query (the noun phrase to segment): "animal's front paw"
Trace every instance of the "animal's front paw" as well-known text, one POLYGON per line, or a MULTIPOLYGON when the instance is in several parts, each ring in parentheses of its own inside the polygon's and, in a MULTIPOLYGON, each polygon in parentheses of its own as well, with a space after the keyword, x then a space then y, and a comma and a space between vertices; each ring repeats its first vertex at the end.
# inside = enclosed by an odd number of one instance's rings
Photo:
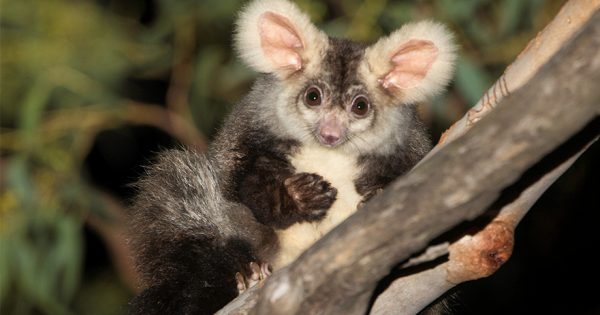
POLYGON ((263 263, 259 264, 255 262, 251 262, 249 265, 249 269, 242 272, 237 272, 235 276, 237 285, 238 293, 241 294, 250 288, 262 282, 271 275, 271 266, 267 263, 263 263))
POLYGON ((331 186, 332 185, 321 176, 313 173, 298 173, 288 178, 283 182, 288 194, 294 203, 299 215, 306 220, 310 221, 322 219, 328 210, 336 199, 337 189, 331 186))

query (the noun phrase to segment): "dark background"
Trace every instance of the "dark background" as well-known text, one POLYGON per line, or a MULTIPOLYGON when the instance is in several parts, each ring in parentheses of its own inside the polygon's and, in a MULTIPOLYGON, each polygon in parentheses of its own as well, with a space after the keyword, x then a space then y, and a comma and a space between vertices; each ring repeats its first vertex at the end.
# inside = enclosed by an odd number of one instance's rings
MULTIPOLYGON (((2 191, 0 198, 0 314, 124 314, 128 300, 138 287, 124 242, 122 218, 133 191, 130 186, 158 151, 185 144, 202 150, 226 112, 248 89, 255 74, 240 64, 231 50, 231 32, 236 13, 244 1, 142 0, 70 1, 16 0, 1 2, 1 108, 2 138, 0 142, 2 191)), ((546 192, 518 227, 513 257, 492 277, 459 286, 455 314, 502 314, 539 313, 600 314, 600 306, 594 286, 600 279, 593 253, 598 243, 599 144, 594 145, 546 192)), ((433 139, 468 110, 525 46, 558 11, 564 1, 475 1, 303 1, 297 3, 309 12, 315 23, 332 35, 370 42, 409 21, 430 18, 446 23, 456 35, 461 49, 455 78, 447 93, 420 107, 423 118, 430 127, 433 139)))

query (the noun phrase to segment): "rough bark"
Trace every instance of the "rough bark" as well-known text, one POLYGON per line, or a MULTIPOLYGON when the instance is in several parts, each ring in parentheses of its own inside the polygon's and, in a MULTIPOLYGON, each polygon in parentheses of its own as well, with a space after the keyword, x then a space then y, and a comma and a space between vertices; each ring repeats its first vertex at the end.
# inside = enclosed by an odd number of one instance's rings
MULTIPOLYGON (((494 227, 502 227, 506 230, 514 231, 522 218, 552 183, 566 171, 585 150, 587 146, 559 166, 550 171, 528 187, 524 187, 516 199, 503 206, 488 228, 473 236, 467 235, 448 249, 448 243, 436 247, 436 256, 420 257, 421 261, 432 260, 444 255, 451 249, 450 261, 434 269, 423 271, 417 276, 404 277, 396 280, 377 299, 372 309, 372 314, 399 314, 398 310, 402 310, 401 314, 414 314, 458 283, 488 276, 493 273, 511 256, 513 241, 513 233, 502 233, 503 238, 496 237, 494 227), (493 264, 482 263, 481 257, 492 255, 495 259, 493 264), (428 290, 419 290, 422 282, 439 284, 430 286, 428 290)), ((491 88, 486 92, 482 98, 465 116, 448 130, 437 145, 426 158, 432 155, 446 143, 464 134, 479 120, 497 106, 504 97, 527 82, 564 44, 569 38, 581 28, 600 7, 600 0, 572 0, 566 3, 551 23, 546 26, 528 45, 525 49, 491 88)))
POLYGON ((262 291, 252 312, 260 314, 321 313, 364 313, 369 296, 376 282, 388 272, 392 266, 427 246, 429 241, 462 221, 475 218, 487 209, 499 195, 502 189, 514 182, 526 170, 597 116, 599 112, 600 90, 595 87, 600 79, 600 15, 596 14, 583 32, 562 51, 520 90, 505 98, 500 106, 474 127, 471 132, 447 145, 406 176, 393 183, 389 188, 316 244, 289 267, 274 274, 262 291))
MULTIPOLYGON (((513 235, 502 234, 507 238, 499 245, 493 242, 491 249, 487 244, 486 239, 494 229, 486 229, 472 236, 467 235, 452 246, 450 250, 458 246, 463 252, 467 250, 467 254, 456 258, 457 252, 453 253, 449 260, 433 268, 395 280, 383 293, 378 296, 369 314, 375 315, 390 314, 398 315, 403 314, 414 314, 418 312, 459 283, 480 278, 489 275, 497 270, 500 265, 494 264, 492 269, 486 269, 485 264, 481 264, 479 257, 493 257, 496 262, 497 255, 493 252, 511 249, 505 247, 512 245, 513 235), (473 272, 473 266, 478 270, 473 272)), ((501 225, 514 231, 519 222, 536 201, 550 185, 574 163, 577 159, 593 142, 597 141, 597 137, 589 142, 580 150, 543 176, 532 185, 523 190, 515 200, 503 206, 496 217, 489 226, 501 225)), ((422 261, 427 262, 442 256, 448 253, 448 246, 446 242, 444 251, 443 245, 437 246, 435 254, 422 261)), ((504 257, 503 263, 509 257, 504 257)))
POLYGON ((504 73, 469 111, 463 118, 455 123, 444 133, 439 144, 424 158, 426 159, 434 154, 446 143, 459 137, 465 133, 476 123, 500 103, 503 98, 520 88, 530 80, 539 70, 543 66, 589 21, 591 17, 600 7, 600 0, 571 0, 564 5, 556 16, 535 38, 531 40, 515 61, 508 66, 504 73))

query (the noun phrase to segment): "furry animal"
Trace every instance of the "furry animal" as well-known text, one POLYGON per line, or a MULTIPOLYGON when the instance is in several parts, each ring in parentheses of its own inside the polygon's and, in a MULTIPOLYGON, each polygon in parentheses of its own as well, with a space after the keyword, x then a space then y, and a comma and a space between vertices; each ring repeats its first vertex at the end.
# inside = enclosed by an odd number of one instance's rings
POLYGON ((416 114, 415 104, 441 91, 451 77, 455 56, 451 36, 442 25, 427 21, 406 25, 370 46, 330 37, 316 28, 294 4, 283 0, 256 0, 248 5, 240 15, 235 36, 236 49, 245 63, 262 74, 257 80, 249 93, 232 111, 205 155, 184 149, 167 151, 161 154, 137 184, 138 193, 132 204, 130 241, 145 288, 131 303, 131 314, 206 314, 215 312, 245 289, 293 260, 318 239, 355 211, 357 207, 418 162, 431 147, 428 135, 416 114))

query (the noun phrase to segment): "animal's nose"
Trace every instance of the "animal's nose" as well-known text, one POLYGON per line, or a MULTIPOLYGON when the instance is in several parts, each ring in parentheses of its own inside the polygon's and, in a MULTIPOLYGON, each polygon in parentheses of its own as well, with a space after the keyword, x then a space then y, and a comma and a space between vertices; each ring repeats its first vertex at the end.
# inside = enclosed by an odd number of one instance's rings
POLYGON ((319 121, 318 128, 318 139, 321 144, 328 146, 336 146, 342 143, 344 138, 347 131, 346 123, 341 116, 345 113, 341 113, 334 111, 332 111, 325 114, 323 118, 319 121))
POLYGON ((331 136, 323 136, 324 143, 329 145, 333 145, 334 144, 339 140, 339 137, 331 136))
POLYGON ((329 145, 333 145, 338 143, 341 137, 341 132, 335 128, 326 128, 328 127, 321 129, 320 133, 320 137, 323 143, 329 145))

